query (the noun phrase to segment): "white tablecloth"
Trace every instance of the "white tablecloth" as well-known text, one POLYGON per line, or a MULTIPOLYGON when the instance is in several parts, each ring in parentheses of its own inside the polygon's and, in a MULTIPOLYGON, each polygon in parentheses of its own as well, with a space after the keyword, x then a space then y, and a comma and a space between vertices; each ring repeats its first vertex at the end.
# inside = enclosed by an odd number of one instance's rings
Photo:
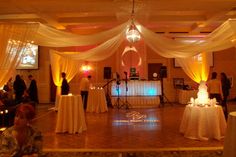
POLYGON ((180 89, 176 92, 178 92, 178 102, 181 104, 188 104, 186 103, 190 102, 190 98, 193 97, 193 98, 197 98, 197 94, 198 90, 180 90, 180 89))
POLYGON ((182 120, 180 127, 180 132, 184 134, 185 137, 192 139, 204 140, 208 140, 209 138, 213 138, 219 140, 223 138, 225 134, 226 128, 226 122, 222 108, 222 107, 217 105, 209 107, 203 107, 187 105, 185 108, 182 120))
POLYGON ((80 95, 74 95, 70 96, 66 95, 59 95, 57 99, 58 107, 57 119, 56 128, 56 133, 66 133, 64 132, 73 133, 80 133, 85 130, 87 129, 85 121, 84 111, 83 108, 82 99, 80 95))
POLYGON ((229 114, 227 123, 227 127, 226 136, 224 141, 224 145, 223 156, 226 157, 236 157, 236 112, 232 112, 230 113, 229 114))
POLYGON ((104 89, 98 88, 100 89, 96 88, 92 88, 94 89, 90 89, 89 92, 88 96, 87 107, 86 111, 89 112, 95 112, 97 113, 104 112, 108 111, 108 107, 107 107, 105 94, 104 89))

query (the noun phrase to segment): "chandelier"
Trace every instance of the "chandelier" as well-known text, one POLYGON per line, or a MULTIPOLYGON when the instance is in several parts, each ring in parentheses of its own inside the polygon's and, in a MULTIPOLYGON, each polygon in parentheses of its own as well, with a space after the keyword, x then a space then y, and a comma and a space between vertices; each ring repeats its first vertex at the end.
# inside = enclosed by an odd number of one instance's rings
POLYGON ((141 37, 134 23, 133 16, 134 18, 134 0, 133 1, 131 16, 132 20, 131 24, 127 30, 126 33, 126 37, 128 41, 133 43, 138 41, 142 38, 141 37))

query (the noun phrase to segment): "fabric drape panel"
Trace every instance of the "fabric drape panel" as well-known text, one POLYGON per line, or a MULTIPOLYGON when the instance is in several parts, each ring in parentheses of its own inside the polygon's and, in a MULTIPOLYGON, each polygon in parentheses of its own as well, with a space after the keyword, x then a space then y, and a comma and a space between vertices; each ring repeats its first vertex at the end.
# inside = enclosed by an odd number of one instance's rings
POLYGON ((162 56, 168 58, 184 58, 193 56, 200 53, 201 52, 208 52, 217 51, 232 47, 236 44, 232 40, 236 38, 235 33, 236 20, 229 20, 224 23, 217 29, 204 38, 196 40, 196 41, 189 43, 183 43, 183 42, 172 39, 167 38, 161 35, 155 33, 147 29, 143 26, 137 22, 135 21, 137 28, 141 34, 146 44, 151 48, 157 53, 162 56))
POLYGON ((36 34, 35 38, 31 39, 32 40, 37 44, 42 46, 55 47, 61 47, 78 46, 93 45, 102 43, 116 36, 126 29, 128 25, 129 21, 126 22, 109 30, 94 34, 88 35, 78 35, 71 33, 55 29, 42 24, 39 24, 39 28, 36 34))
MULTIPOLYGON (((53 65, 54 64, 58 64, 51 60, 53 72, 57 73, 54 77, 54 83, 58 86, 60 83, 60 78, 59 74, 63 71, 67 73, 67 79, 70 80, 70 77, 73 77, 76 70, 69 66, 73 61, 73 64, 79 60, 98 61, 106 59, 114 53, 125 38, 124 34, 131 24, 131 20, 129 20, 118 26, 106 31, 89 35, 79 35, 55 29, 39 23, 9 24, 0 24, 0 70, 1 74, 0 79, 0 86, 2 86, 11 76, 19 60, 21 53, 24 48, 26 43, 32 41, 41 46, 56 47, 85 46, 94 45, 98 45, 98 46, 85 52, 64 52, 66 53, 56 52, 56 53, 61 55, 59 61, 62 65, 53 65), (8 43, 11 39, 16 42, 14 46, 8 43), (58 72, 57 66, 61 66, 58 72), (12 49, 15 53, 11 52, 12 49)), ((207 36, 201 39, 197 39, 193 42, 187 43, 173 39, 171 39, 155 33, 149 30, 134 20, 134 23, 139 31, 145 43, 159 55, 168 58, 186 58, 194 56, 202 52, 208 53, 210 52, 217 51, 232 47, 236 45, 236 20, 228 20, 207 36)), ((205 79, 205 76, 197 74, 209 71, 203 64, 201 70, 194 68, 195 71, 191 73, 191 78, 197 81, 201 79, 205 79)), ((189 71, 188 76, 192 68, 185 68, 185 71, 189 71)), ((196 63, 195 62, 196 66, 201 66, 196 63)))
POLYGON ((207 81, 210 67, 209 62, 210 57, 209 53, 207 53, 203 52, 202 54, 201 52, 201 61, 199 61, 197 57, 181 58, 177 58, 176 60, 182 68, 187 75, 194 81, 198 83, 200 83, 202 81, 207 81))
POLYGON ((56 86, 57 86, 57 90, 56 94, 59 95, 60 95, 61 91, 61 86, 62 82, 61 73, 64 72, 66 73, 66 78, 69 83, 79 71, 80 65, 81 67, 81 62, 77 61, 79 60, 74 60, 70 58, 64 57, 61 56, 54 52, 54 50, 50 50, 50 56, 51 66, 53 81, 56 86))
POLYGON ((29 38, 33 38, 32 37, 35 33, 37 29, 38 24, 21 24, 17 25, 13 24, 1 24, 0 27, 0 74, 1 72, 0 79, 0 87, 2 87, 8 80, 13 75, 22 53, 22 50, 24 50, 29 38))
POLYGON ((55 52, 58 54, 62 56, 70 58, 76 60, 96 61, 100 61, 105 59, 111 56, 118 48, 121 44, 124 39, 124 30, 123 32, 104 43, 94 48, 84 52, 55 52))
POLYGON ((54 50, 50 50, 50 57, 52 73, 54 83, 57 87, 57 93, 55 94, 59 95, 61 90, 61 80, 62 82, 61 76, 61 72, 65 72, 67 77, 68 82, 79 72, 81 64, 83 60, 92 61, 98 61, 103 60, 110 56, 117 50, 121 43, 124 39, 124 32, 123 32, 118 35, 98 46, 92 49, 85 52, 80 53, 78 52, 59 52, 54 50))

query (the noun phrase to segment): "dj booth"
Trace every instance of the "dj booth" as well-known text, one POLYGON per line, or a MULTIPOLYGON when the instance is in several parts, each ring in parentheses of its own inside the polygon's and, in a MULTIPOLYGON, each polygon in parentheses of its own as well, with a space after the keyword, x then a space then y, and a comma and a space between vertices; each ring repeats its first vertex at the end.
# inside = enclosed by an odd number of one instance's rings
POLYGON ((119 96, 122 101, 125 101, 127 97, 127 101, 131 104, 132 107, 143 107, 158 106, 160 103, 159 97, 161 94, 161 82, 159 81, 143 81, 135 80, 131 80, 129 81, 121 81, 118 83, 115 81, 112 82, 111 88, 112 104, 114 105, 119 96))

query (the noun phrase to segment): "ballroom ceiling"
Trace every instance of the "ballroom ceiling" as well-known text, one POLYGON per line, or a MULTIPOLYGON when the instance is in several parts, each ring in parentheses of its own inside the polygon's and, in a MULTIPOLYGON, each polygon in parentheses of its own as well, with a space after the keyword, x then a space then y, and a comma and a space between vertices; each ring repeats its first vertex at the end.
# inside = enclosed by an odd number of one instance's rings
MULTIPOLYGON (((73 32, 81 34, 88 34, 109 29, 128 20, 131 16, 132 7, 133 5, 132 0, 0 0, 0 22, 40 22, 42 23, 58 29, 66 29, 73 32)), ((236 0, 134 0, 134 13, 135 19, 148 28, 157 33, 164 34, 168 36, 180 37, 185 36, 203 36, 211 32, 229 18, 236 18, 236 0)))

